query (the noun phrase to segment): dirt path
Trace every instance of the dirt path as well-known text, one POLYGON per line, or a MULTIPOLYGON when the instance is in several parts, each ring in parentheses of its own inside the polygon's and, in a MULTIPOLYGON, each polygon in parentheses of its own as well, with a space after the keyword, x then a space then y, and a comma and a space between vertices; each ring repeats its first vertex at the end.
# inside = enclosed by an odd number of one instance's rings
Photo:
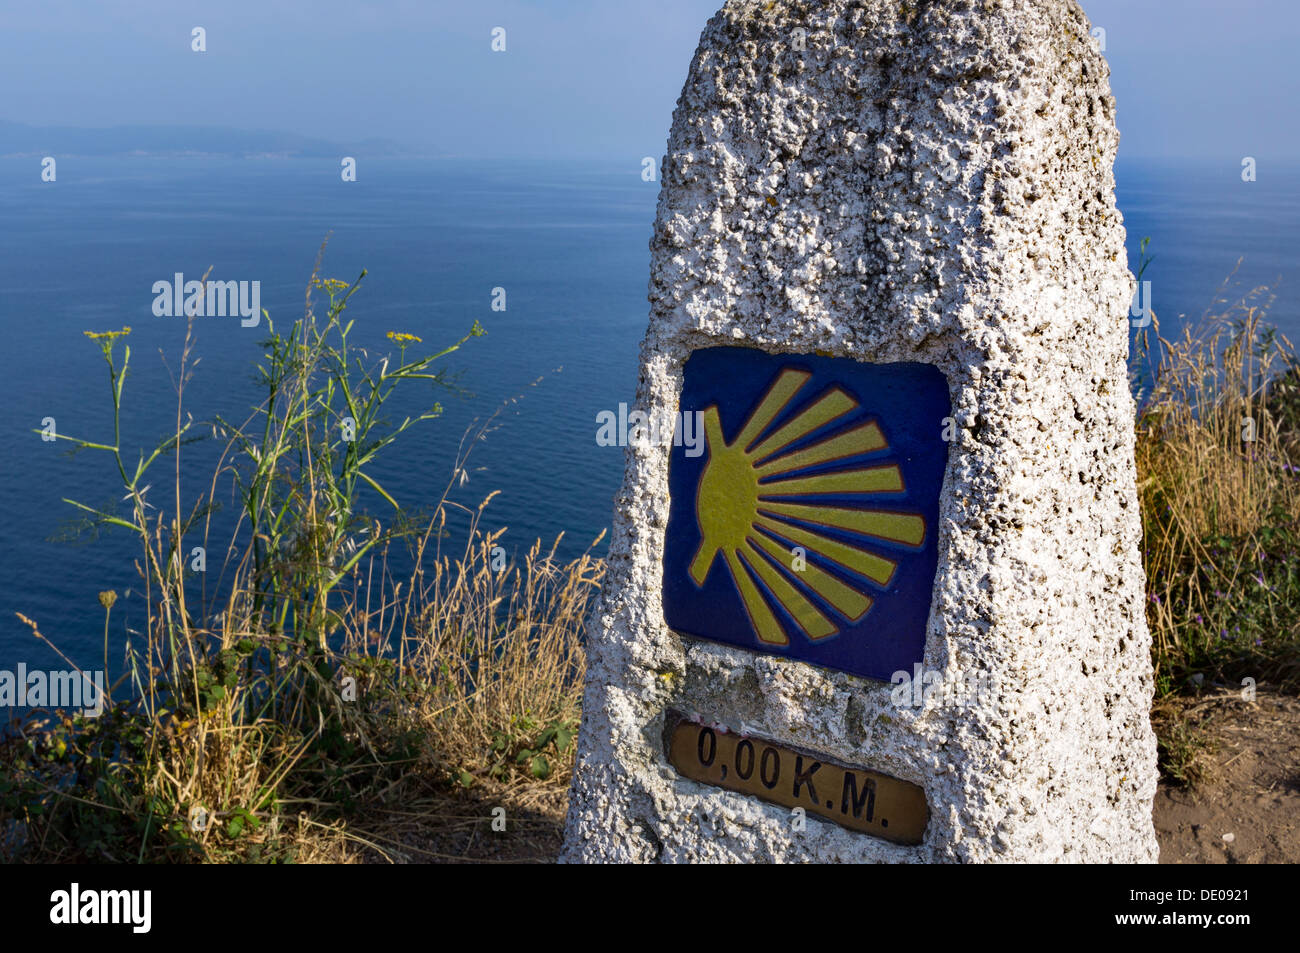
POLYGON ((1206 760, 1207 779, 1191 791, 1163 782, 1153 805, 1156 828, 1161 847, 1160 863, 1300 863, 1300 699, 1261 694, 1252 705, 1234 694, 1197 702, 1187 714, 1201 722, 1212 743, 1206 760))

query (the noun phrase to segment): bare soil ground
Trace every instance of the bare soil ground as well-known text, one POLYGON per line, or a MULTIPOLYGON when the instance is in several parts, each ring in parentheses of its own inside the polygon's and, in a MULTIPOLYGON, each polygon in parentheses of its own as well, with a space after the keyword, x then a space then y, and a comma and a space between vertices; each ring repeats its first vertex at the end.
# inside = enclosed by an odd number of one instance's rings
POLYGON ((1162 863, 1206 864, 1213 863, 1300 863, 1300 699, 1261 693, 1252 704, 1241 700, 1239 693, 1225 694, 1191 703, 1183 712, 1205 732, 1210 744, 1202 758, 1206 778, 1190 789, 1162 781, 1153 809, 1162 863))

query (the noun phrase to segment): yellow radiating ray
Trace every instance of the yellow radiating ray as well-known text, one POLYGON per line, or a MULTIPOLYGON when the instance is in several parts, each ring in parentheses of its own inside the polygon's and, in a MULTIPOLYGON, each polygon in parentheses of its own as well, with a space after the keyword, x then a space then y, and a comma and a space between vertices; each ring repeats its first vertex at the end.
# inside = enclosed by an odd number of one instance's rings
POLYGON ((837 459, 884 449, 888 445, 875 422, 860 426, 796 452, 775 459, 755 469, 760 477, 792 471, 837 459))
POLYGON ((704 411, 702 418, 707 446, 711 448, 727 446, 722 430, 719 412, 717 406, 712 406, 704 411))
POLYGON ((807 380, 812 376, 810 372, 788 369, 783 371, 770 388, 758 406, 750 416, 732 444, 743 451, 781 412, 807 380))
POLYGON ((717 551, 716 547, 710 547, 708 537, 703 535, 700 545, 690 564, 689 573, 698 586, 703 586, 706 580, 708 571, 714 560, 717 551))
POLYGON ((848 530, 877 538, 919 546, 923 542, 925 534, 925 523, 923 518, 917 515, 871 510, 858 510, 787 503, 763 502, 760 508, 771 513, 822 525, 848 530))
POLYGON ((759 498, 802 495, 897 492, 903 489, 901 471, 897 465, 884 465, 875 467, 789 479, 759 486, 759 498))
MULTIPOLYGON (((853 622, 859 621, 869 610, 873 602, 871 598, 857 591, 809 562, 799 573, 802 581, 821 597, 827 601, 839 612, 853 622)), ((748 540, 768 553, 779 563, 791 559, 791 553, 767 537, 757 533, 748 540)))
POLYGON ((811 552, 815 552, 851 571, 871 579, 883 587, 888 586, 897 567, 896 562, 806 529, 781 522, 759 514, 754 521, 756 525, 804 547, 811 552))
POLYGON ((743 603, 760 640, 768 644, 787 645, 789 641, 779 622, 750 578, 734 550, 726 550, 724 555, 732 576, 740 592, 743 603))
POLYGON ((837 631, 837 627, 827 618, 765 559, 759 554, 747 540, 744 549, 739 551, 739 556, 755 573, 806 634, 814 641, 830 636, 837 631))
MULTIPOLYGON (((704 509, 699 498, 700 493, 697 489, 697 520, 701 528, 701 538, 699 546, 689 566, 689 574, 698 586, 703 586, 720 544, 712 539, 704 520, 705 516, 704 509)), ((716 421, 717 415, 716 408, 710 408, 704 415, 705 434, 709 434, 710 414, 716 421)), ((709 446, 712 446, 712 437, 707 437, 709 446)))
POLYGON ((790 642, 773 603, 779 604, 806 636, 815 641, 837 634, 839 624, 822 611, 828 605, 840 616, 858 623, 872 607, 873 599, 819 566, 806 563, 796 574, 781 543, 788 540, 854 574, 888 587, 899 565, 893 560, 792 523, 788 519, 847 530, 881 539, 920 545, 925 536, 925 520, 911 514, 781 502, 782 497, 900 492, 904 489, 901 467, 889 464, 804 476, 789 476, 812 466, 888 448, 877 423, 858 425, 797 451, 778 456, 786 448, 860 406, 837 386, 823 393, 772 434, 762 435, 786 410, 812 374, 788 368, 777 377, 732 442, 727 443, 717 406, 706 409, 702 419, 709 454, 697 485, 695 507, 702 540, 688 567, 691 578, 702 587, 720 553, 759 641, 782 647, 790 642), (810 593, 823 601, 821 606, 811 601, 810 593))
POLYGON ((854 409, 858 404, 843 391, 836 388, 823 396, 813 404, 747 454, 755 463, 777 452, 801 438, 854 409))

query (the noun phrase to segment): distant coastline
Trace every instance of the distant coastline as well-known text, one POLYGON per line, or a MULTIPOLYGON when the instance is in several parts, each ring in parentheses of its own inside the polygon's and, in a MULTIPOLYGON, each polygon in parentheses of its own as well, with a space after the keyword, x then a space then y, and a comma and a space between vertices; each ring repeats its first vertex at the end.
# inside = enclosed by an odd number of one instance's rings
POLYGON ((200 158, 332 158, 359 153, 371 158, 442 158, 441 154, 407 146, 389 139, 370 138, 347 144, 289 133, 239 129, 221 126, 119 125, 101 128, 61 126, 43 126, 0 120, 0 158, 16 158, 40 156, 200 158))

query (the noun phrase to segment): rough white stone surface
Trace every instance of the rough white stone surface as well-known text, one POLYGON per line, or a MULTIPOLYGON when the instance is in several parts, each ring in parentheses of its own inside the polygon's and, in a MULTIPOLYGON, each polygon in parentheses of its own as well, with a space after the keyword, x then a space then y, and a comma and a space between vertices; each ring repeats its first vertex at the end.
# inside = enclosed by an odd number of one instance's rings
POLYGON ((1155 745, 1148 717, 1152 687, 1133 455, 1134 407, 1126 382, 1127 310, 1133 292, 1111 172, 1118 139, 1106 65, 1089 39, 1090 25, 1074 0, 834 0, 809 2, 730 2, 706 27, 674 115, 652 243, 651 316, 641 355, 638 407, 675 412, 684 361, 695 348, 724 344, 879 361, 931 362, 946 374, 959 432, 950 452, 942 496, 939 557, 925 651, 926 669, 995 675, 998 691, 981 706, 895 707, 890 685, 673 635, 665 626, 661 606, 661 567, 668 512, 668 447, 630 447, 616 511, 607 582, 589 625, 589 674, 563 859, 577 861, 1153 861, 1158 852, 1150 813, 1156 786, 1155 745), (902 847, 810 817, 800 834, 785 809, 681 778, 665 760, 659 735, 669 706, 918 783, 926 791, 932 818, 922 846, 902 847))

